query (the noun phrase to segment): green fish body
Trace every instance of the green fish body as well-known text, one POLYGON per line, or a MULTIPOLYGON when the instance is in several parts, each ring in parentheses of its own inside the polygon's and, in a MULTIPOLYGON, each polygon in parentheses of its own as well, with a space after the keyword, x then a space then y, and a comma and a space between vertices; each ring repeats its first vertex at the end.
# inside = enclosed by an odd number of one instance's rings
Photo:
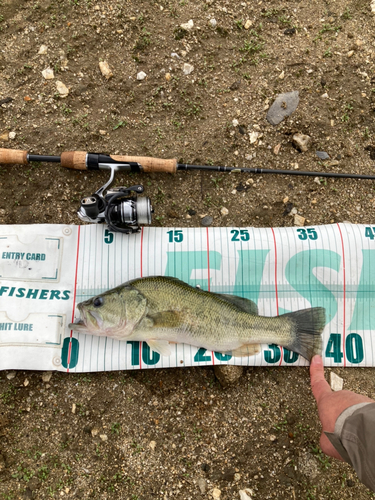
POLYGON ((319 307, 307 309, 274 317, 259 317, 257 307, 252 301, 233 295, 218 294, 194 288, 176 278, 157 276, 135 279, 79 304, 81 319, 78 323, 69 324, 69 328, 80 332, 109 337, 114 339, 128 341, 145 341, 155 351, 167 356, 172 353, 170 343, 184 343, 235 356, 248 356, 260 353, 260 344, 278 344, 298 353, 310 360, 314 354, 320 354, 322 347, 321 334, 325 325, 325 309, 319 307))

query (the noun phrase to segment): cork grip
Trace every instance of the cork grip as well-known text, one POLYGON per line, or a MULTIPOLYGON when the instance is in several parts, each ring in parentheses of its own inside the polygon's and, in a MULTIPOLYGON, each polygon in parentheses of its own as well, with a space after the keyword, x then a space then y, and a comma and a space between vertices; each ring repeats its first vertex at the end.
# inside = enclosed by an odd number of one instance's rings
POLYGON ((0 148, 0 164, 21 164, 26 165, 28 164, 27 157, 27 151, 7 149, 0 148))
POLYGON ((87 152, 79 151, 68 151, 61 154, 61 165, 66 168, 81 170, 86 170, 86 158, 87 152))
POLYGON ((126 156, 110 155, 112 159, 122 162, 137 162, 141 165, 144 172, 162 172, 175 173, 177 170, 177 159, 163 159, 148 157, 126 156))

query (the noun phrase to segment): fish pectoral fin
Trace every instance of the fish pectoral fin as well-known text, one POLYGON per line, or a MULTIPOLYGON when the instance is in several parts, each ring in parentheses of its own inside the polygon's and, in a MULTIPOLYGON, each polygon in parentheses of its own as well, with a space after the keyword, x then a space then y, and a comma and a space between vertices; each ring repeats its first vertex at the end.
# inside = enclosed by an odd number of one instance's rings
POLYGON ((151 339, 146 341, 150 348, 154 351, 158 353, 163 356, 170 356, 172 352, 169 342, 170 341, 164 340, 159 340, 151 339))
POLYGON ((153 314, 148 314, 146 318, 151 319, 153 323, 153 328, 175 328, 181 326, 181 320, 180 313, 175 311, 171 311, 167 310, 169 311, 164 311, 153 314))
POLYGON ((235 357, 239 357, 252 356, 257 354, 261 352, 261 348, 260 344, 245 344, 227 353, 235 357))

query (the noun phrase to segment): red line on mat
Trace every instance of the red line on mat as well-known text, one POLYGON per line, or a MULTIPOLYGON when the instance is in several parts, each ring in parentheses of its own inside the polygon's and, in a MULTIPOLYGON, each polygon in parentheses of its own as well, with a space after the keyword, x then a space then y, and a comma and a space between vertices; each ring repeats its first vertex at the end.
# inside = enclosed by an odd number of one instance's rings
MULTIPOLYGON (((275 233, 273 228, 271 228, 272 233, 274 242, 275 263, 275 287, 276 303, 277 317, 279 314, 278 293, 277 280, 277 249, 275 233)), ((283 358, 283 349, 280 345, 281 354, 279 366, 282 364, 283 358)))
MULTIPOLYGON (((77 246, 76 263, 75 277, 74 288, 73 298, 72 319, 72 324, 74 321, 75 306, 76 300, 76 292, 77 284, 78 266, 79 250, 80 242, 80 226, 78 226, 77 246)), ((70 333, 70 339, 68 352, 67 363, 67 372, 69 372, 69 367, 71 356, 71 348, 72 344, 71 340, 73 335, 73 330, 71 330, 70 333)))
POLYGON ((345 344, 346 322, 346 280, 345 259, 344 246, 342 233, 341 230, 339 223, 337 223, 337 225, 339 230, 341 241, 342 250, 343 268, 343 344, 344 364, 344 368, 346 365, 345 344))
POLYGON ((140 276, 143 277, 143 241, 144 227, 142 227, 141 230, 141 239, 140 260, 140 276))

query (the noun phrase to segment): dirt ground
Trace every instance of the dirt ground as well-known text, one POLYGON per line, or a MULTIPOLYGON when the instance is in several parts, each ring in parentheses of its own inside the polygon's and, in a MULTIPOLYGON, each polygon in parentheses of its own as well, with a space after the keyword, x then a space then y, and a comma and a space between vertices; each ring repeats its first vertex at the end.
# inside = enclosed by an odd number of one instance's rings
MULTIPOLYGON (((374 24, 369 0, 340 0, 231 2, 223 0, 38 0, 0 0, 0 146, 42 154, 57 154, 69 150, 175 158, 184 163, 374 174, 375 51, 374 24), (266 122, 267 111, 277 94, 298 90, 300 103, 291 116, 275 127, 266 122), (291 139, 296 132, 311 136, 307 151, 301 153, 291 139), (105 60, 112 74, 107 79, 98 67, 105 60), (41 73, 50 67, 55 77, 47 80, 41 73), (322 162, 315 151, 325 151, 330 158, 322 162), (184 64, 194 66, 191 74, 184 74, 184 64), (147 78, 137 81, 138 73, 144 72, 147 78)), ((306 368, 248 368, 235 386, 223 390, 210 368, 77 375, 53 373, 51 380, 43 382, 41 372, 0 372, 0 497, 4 499, 88 498, 141 500, 156 499, 239 498, 239 491, 248 488, 252 499, 366 499, 373 496, 349 466, 324 456, 319 449, 320 426, 306 368)), ((169 174, 126 174, 117 176, 117 185, 143 184, 154 208, 153 225, 166 226, 200 226, 203 215, 212 216, 214 226, 293 226, 295 211, 313 225, 347 221, 372 224, 375 219, 375 194, 373 181, 200 172, 169 174)), ((71 171, 49 163, 36 163, 29 166, 0 166, 0 224, 79 223, 76 213, 81 196, 93 194, 107 179, 107 173, 71 171)), ((344 387, 375 398, 372 369, 334 369, 344 380, 344 387)))

